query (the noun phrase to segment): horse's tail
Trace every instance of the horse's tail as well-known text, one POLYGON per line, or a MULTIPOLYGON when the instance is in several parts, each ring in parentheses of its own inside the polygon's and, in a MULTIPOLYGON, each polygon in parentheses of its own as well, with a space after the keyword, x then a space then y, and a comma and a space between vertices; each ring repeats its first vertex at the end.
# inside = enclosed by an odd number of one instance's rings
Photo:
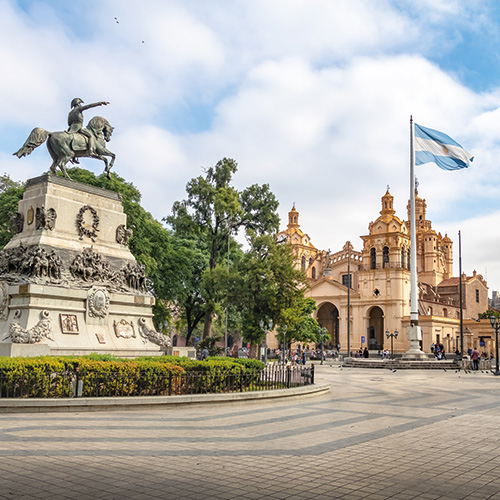
POLYGON ((41 128, 37 127, 32 130, 28 138, 23 146, 16 152, 12 154, 15 155, 19 158, 29 155, 34 149, 44 143, 47 139, 49 135, 49 132, 41 128))

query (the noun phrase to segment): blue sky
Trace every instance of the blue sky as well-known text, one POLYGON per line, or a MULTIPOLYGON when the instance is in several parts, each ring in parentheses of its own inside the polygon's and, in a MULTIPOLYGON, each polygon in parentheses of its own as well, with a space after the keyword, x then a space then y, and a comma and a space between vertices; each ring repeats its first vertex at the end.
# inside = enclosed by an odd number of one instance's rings
MULTIPOLYGON (((46 171, 51 161, 44 145, 22 160, 12 156, 36 125, 51 131, 64 129, 71 99, 81 97, 85 102, 110 101, 110 106, 87 111, 86 122, 95 114, 103 115, 116 127, 109 148, 117 154, 115 171, 141 189, 144 206, 160 219, 169 213, 174 201, 184 198, 186 182, 223 157, 233 157, 240 166, 234 182, 240 187, 267 182, 279 199, 283 226, 294 201, 299 212, 301 225, 318 248, 339 251, 348 239, 360 251, 361 237, 379 214, 380 200, 389 184, 398 216, 405 220, 409 188, 409 115, 418 123, 445 132, 464 146, 476 159, 467 171, 445 172, 430 164, 417 168, 420 195, 427 200, 427 214, 437 232, 447 233, 455 243, 455 262, 458 266, 458 230, 462 231, 463 269, 470 275, 474 269, 487 277, 490 289, 500 289, 500 175, 498 165, 500 154, 500 7, 497 1, 449 0, 149 0, 141 3, 122 0, 24 1, 0 0, 0 60, 3 69, 0 81, 0 162, 2 171, 21 181, 46 171)), ((97 160, 81 160, 84 167, 99 173, 103 167, 97 160)))

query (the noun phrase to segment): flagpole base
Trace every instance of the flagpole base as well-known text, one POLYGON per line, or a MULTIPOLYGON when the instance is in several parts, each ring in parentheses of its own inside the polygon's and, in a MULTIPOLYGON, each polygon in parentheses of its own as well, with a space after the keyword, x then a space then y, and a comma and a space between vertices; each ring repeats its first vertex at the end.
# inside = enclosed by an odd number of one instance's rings
POLYGON ((405 352, 402 356, 402 360, 427 360, 428 356, 421 350, 420 346, 420 342, 422 338, 421 328, 417 325, 411 324, 408 328, 408 338, 410 342, 410 346, 409 350, 405 352))

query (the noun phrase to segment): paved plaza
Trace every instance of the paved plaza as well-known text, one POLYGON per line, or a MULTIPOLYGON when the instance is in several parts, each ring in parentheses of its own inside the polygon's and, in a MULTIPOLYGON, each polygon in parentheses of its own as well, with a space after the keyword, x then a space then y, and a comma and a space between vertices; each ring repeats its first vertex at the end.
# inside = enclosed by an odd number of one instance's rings
POLYGON ((331 391, 323 395, 288 399, 176 407, 150 410, 89 412, 0 414, 0 498, 19 499, 297 499, 378 499, 419 500, 500 499, 500 378, 489 374, 434 370, 341 369, 337 366, 317 366, 317 381, 331 383, 331 391))

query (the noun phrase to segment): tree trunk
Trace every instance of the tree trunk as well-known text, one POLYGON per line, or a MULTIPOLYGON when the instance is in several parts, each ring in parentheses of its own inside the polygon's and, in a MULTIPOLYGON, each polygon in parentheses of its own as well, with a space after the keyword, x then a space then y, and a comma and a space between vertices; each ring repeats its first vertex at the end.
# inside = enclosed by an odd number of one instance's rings
POLYGON ((256 344, 252 344, 251 343, 250 348, 249 358, 254 359, 258 359, 259 355, 258 348, 259 346, 256 344))
POLYGON ((204 327, 203 334, 203 339, 207 338, 207 337, 211 336, 212 316, 212 312, 208 309, 205 313, 204 327))

